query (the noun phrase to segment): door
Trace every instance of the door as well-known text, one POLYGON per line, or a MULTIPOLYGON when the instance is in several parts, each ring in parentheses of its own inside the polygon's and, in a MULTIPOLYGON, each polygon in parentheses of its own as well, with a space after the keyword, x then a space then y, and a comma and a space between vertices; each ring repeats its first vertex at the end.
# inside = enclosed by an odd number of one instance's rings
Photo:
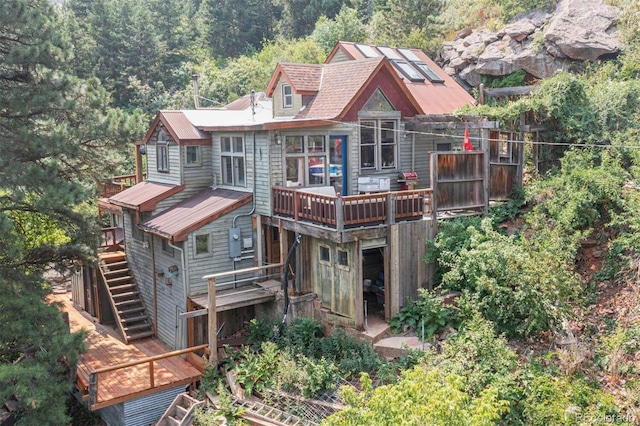
POLYGON ((329 141, 330 152, 329 159, 329 177, 330 185, 334 186, 337 194, 346 195, 348 194, 348 174, 347 151, 347 136, 330 136, 329 141))

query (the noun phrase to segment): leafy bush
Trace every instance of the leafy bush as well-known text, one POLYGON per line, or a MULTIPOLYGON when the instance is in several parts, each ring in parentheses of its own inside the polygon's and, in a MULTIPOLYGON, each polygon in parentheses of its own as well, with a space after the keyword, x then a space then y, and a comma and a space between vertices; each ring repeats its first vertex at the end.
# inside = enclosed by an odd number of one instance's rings
POLYGON ((522 236, 514 238, 502 235, 494 230, 489 219, 484 219, 480 230, 471 227, 469 247, 461 250, 451 268, 443 277, 442 288, 463 291, 463 299, 474 306, 488 319, 495 323, 499 331, 511 336, 529 336, 548 328, 563 317, 571 314, 570 302, 574 301, 580 289, 580 283, 573 271, 571 249, 577 243, 569 241, 559 233, 545 228, 536 229, 530 240, 522 236))
POLYGON ((425 340, 429 340, 437 333, 443 331, 448 324, 455 319, 455 313, 453 309, 445 306, 439 296, 425 289, 419 289, 419 296, 417 300, 409 299, 406 305, 391 320, 389 324, 395 332, 398 332, 405 326, 409 327, 418 332, 422 331, 422 325, 424 325, 424 336, 425 340))

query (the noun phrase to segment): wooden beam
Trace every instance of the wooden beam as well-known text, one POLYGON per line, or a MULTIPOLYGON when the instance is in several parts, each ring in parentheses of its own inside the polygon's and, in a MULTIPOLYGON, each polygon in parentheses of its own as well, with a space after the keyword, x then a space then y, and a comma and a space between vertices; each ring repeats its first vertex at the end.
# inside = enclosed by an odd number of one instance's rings
POLYGON ((209 363, 215 367, 218 363, 217 354, 217 323, 216 300, 215 277, 208 278, 208 296, 209 300, 208 313, 208 337, 209 343, 208 348, 210 352, 209 357, 209 363))

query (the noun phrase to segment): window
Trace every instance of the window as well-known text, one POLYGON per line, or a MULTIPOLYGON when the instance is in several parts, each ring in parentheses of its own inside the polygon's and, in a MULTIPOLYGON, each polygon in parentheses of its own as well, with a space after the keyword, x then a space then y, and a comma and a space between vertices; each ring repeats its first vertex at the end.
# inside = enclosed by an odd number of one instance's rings
POLYGON ((293 95, 291 86, 285 83, 282 87, 283 104, 283 108, 292 108, 293 106, 293 95))
POLYGON ((320 250, 320 261, 330 263, 331 259, 330 258, 330 252, 329 247, 320 245, 322 246, 319 246, 320 250))
POLYGON ((186 165, 189 166, 200 166, 201 164, 200 146, 186 146, 186 165))
POLYGON ((244 149, 244 142, 242 136, 222 136, 220 140, 221 146, 221 157, 222 181, 224 185, 241 186, 246 186, 246 179, 244 149))
POLYGON ((200 234, 195 236, 195 256, 203 255, 209 253, 209 234, 200 234))
MULTIPOLYGON (((307 136, 285 136, 285 146, 286 186, 327 185, 328 179, 328 172, 331 168, 327 166, 327 144, 325 135, 311 135, 307 136)), ((341 164, 339 172, 336 165, 330 178, 337 178, 341 170, 341 164)))
POLYGON ((397 143, 396 142, 396 121, 392 120, 363 120, 360 124, 360 170, 375 170, 394 169, 397 167, 396 160, 397 155, 396 150, 397 143))
POLYGON ((339 266, 349 267, 349 260, 348 251, 338 250, 338 262, 339 266))
POLYGON ((158 135, 158 139, 156 145, 156 150, 157 170, 160 172, 169 172, 169 166, 168 149, 169 141, 167 133, 163 130, 161 130, 158 135))
POLYGON ((452 149, 452 144, 449 142, 438 142, 436 145, 436 151, 440 152, 444 152, 451 151, 452 149))

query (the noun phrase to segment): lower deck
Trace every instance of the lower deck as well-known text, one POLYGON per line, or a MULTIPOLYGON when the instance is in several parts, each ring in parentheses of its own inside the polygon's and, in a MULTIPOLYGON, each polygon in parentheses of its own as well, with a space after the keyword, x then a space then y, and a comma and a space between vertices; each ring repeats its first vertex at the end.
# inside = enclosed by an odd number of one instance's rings
POLYGON ((83 330, 88 334, 85 340, 87 350, 78 363, 77 374, 77 386, 92 411, 164 390, 194 383, 201 378, 201 372, 191 364, 180 357, 180 353, 173 351, 156 338, 149 338, 126 345, 114 327, 100 324, 86 312, 80 312, 74 308, 69 293, 50 296, 52 301, 59 303, 61 310, 68 314, 70 331, 75 332, 83 330))

